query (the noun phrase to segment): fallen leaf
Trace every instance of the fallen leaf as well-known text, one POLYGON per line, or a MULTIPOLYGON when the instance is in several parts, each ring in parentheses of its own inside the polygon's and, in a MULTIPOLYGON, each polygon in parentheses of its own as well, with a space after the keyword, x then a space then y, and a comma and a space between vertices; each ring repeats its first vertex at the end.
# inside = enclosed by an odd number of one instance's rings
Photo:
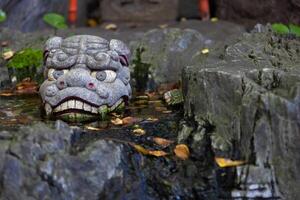
POLYGON ((204 54, 208 54, 209 53, 209 49, 207 48, 205 48, 201 50, 201 53, 204 54))
POLYGON ((131 146, 132 146, 140 153, 145 154, 143 155, 148 155, 149 154, 149 150, 146 149, 140 145, 135 144, 131 144, 131 146))
POLYGON ((160 120, 158 118, 154 118, 150 117, 145 120, 148 121, 154 122, 160 120))
POLYGON ((218 20, 218 18, 217 17, 213 17, 212 19, 211 17, 211 22, 217 22, 218 20))
POLYGON ((108 24, 105 26, 106 31, 107 30, 117 30, 117 25, 112 23, 108 24))
POLYGON ((134 129, 133 132, 135 135, 140 136, 146 134, 146 131, 140 128, 136 128, 138 129, 134 129))
POLYGON ((153 140, 155 143, 165 148, 166 147, 175 142, 173 141, 158 137, 154 137, 153 140))
POLYGON ((242 165, 246 163, 246 161, 238 160, 233 160, 225 158, 219 157, 215 157, 215 161, 218 165, 218 166, 222 168, 229 167, 233 167, 242 165))
POLYGON ((164 151, 160 150, 155 150, 153 151, 149 151, 148 154, 151 155, 158 157, 162 157, 167 155, 169 154, 164 151))
POLYGON ((117 125, 123 125, 123 121, 119 118, 115 118, 117 119, 112 119, 111 122, 112 124, 117 125))
POLYGON ((93 19, 88 19, 87 23, 89 27, 96 27, 98 24, 97 20, 93 19))
POLYGON ((2 47, 5 47, 9 45, 9 42, 7 41, 2 41, 1 44, 2 47))
POLYGON ((179 19, 181 20, 179 21, 184 22, 188 20, 184 17, 183 17, 179 19))
POLYGON ((5 96, 6 97, 12 96, 16 95, 14 94, 10 91, 2 91, 0 94, 0 96, 5 96))
POLYGON ((168 24, 162 24, 158 26, 162 29, 164 29, 168 27, 168 24))
POLYGON ((164 110, 166 111, 161 111, 163 112, 161 113, 168 114, 173 112, 170 110, 164 110))
POLYGON ((160 107, 162 106, 158 107, 155 107, 155 110, 159 112, 166 111, 168 109, 165 107, 160 107))
POLYGON ((2 54, 2 56, 4 60, 8 60, 14 56, 14 52, 11 50, 7 51, 2 54))
POLYGON ((183 160, 185 160, 189 158, 190 152, 188 146, 184 144, 180 144, 176 146, 174 150, 175 155, 179 158, 183 160))
POLYGON ((123 124, 125 125, 132 124, 142 121, 142 119, 133 117, 128 116, 130 117, 126 117, 122 119, 123 124))
POLYGON ((145 155, 150 155, 158 157, 160 157, 168 155, 169 154, 165 152, 160 150, 148 150, 143 147, 140 145, 135 144, 131 143, 129 144, 134 147, 136 150, 137 151, 142 154, 145 155))
POLYGON ((90 126, 85 126, 85 129, 93 131, 98 131, 103 129, 101 129, 96 127, 90 126))

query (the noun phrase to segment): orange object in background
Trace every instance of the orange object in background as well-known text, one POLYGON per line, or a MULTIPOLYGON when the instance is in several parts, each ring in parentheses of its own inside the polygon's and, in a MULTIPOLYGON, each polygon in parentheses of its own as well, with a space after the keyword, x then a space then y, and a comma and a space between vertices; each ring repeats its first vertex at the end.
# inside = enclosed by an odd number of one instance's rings
POLYGON ((78 8, 77 4, 77 0, 69 0, 69 12, 68 19, 70 23, 70 24, 75 25, 77 20, 77 12, 78 8))
POLYGON ((203 21, 204 20, 209 20, 210 16, 210 11, 209 0, 199 0, 198 5, 198 10, 199 8, 200 15, 203 21))

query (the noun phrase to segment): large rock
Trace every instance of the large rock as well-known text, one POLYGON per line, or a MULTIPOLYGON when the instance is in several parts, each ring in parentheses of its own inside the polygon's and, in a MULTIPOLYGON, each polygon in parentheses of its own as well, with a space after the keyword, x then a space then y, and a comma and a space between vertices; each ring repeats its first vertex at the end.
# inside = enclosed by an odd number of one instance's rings
MULTIPOLYGON (((271 32, 269 27, 257 26, 253 33, 246 34, 231 44, 216 48, 208 55, 200 55, 195 59, 199 64, 185 68, 183 75, 183 89, 185 101, 185 115, 189 125, 183 126, 179 139, 183 141, 191 137, 194 144, 202 144, 198 142, 204 139, 209 143, 215 154, 236 159, 245 159, 250 164, 239 170, 237 183, 246 191, 236 191, 232 193, 236 197, 242 196, 253 197, 268 197, 273 198, 281 195, 283 199, 296 199, 300 194, 294 185, 299 185, 300 181, 299 169, 300 151, 300 127, 299 123, 300 117, 300 53, 299 49, 300 43, 299 38, 275 35, 271 32), (258 176, 259 172, 266 176, 258 176)), ((193 148, 200 148, 197 145, 193 148)))
POLYGON ((216 15, 220 18, 227 20, 239 22, 244 23, 248 23, 252 24, 258 21, 262 23, 273 22, 293 23, 298 24, 300 23, 299 15, 300 13, 300 0, 284 0, 286 1, 278 0, 265 0, 267 1, 257 0, 250 1, 246 0, 233 0, 229 1, 225 0, 215 0, 216 8, 216 15))
POLYGON ((178 4, 178 0, 120 0, 101 0, 101 11, 102 19, 106 21, 131 21, 135 22, 156 21, 162 21, 175 20, 177 17, 178 4))
POLYGON ((63 200, 72 199, 98 199, 104 190, 105 185, 112 179, 117 178, 122 176, 122 171, 120 167, 122 146, 102 140, 96 141, 91 144, 82 151, 75 153, 71 152, 72 135, 73 131, 65 124, 61 122, 56 122, 56 130, 48 127, 42 123, 37 124, 31 127, 25 127, 15 134, 4 132, 0 132, 0 158, 1 188, 0 199, 22 199, 26 200, 41 199, 59 199, 63 200))

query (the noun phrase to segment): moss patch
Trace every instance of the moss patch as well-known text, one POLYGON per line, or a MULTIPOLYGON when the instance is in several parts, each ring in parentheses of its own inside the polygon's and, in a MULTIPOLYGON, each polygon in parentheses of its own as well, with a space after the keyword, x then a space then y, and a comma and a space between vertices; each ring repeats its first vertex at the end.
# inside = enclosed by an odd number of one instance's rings
POLYGON ((23 69, 21 68, 33 67, 37 68, 42 66, 43 57, 43 53, 42 50, 38 49, 26 48, 16 53, 10 61, 9 61, 7 66, 10 68, 23 69))

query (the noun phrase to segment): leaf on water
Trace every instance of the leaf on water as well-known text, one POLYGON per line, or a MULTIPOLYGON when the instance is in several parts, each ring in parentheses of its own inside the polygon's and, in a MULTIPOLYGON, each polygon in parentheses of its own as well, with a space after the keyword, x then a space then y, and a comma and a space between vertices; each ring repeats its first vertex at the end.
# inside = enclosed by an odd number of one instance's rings
POLYGON ((158 137, 154 137, 153 140, 155 143, 165 148, 166 147, 167 147, 171 144, 175 142, 173 141, 158 137))
POLYGON ((14 96, 15 94, 10 91, 2 91, 0 94, 0 96, 6 96, 4 97, 14 96))
POLYGON ((275 33, 284 34, 288 34, 289 32, 289 28, 285 25, 281 23, 276 23, 272 24, 272 26, 273 31, 277 32, 275 33))
POLYGON ((33 82, 30 78, 26 78, 21 81, 21 82, 16 85, 16 93, 19 94, 29 94, 36 93, 38 89, 38 85, 34 80, 33 82))
POLYGON ((219 157, 215 157, 215 161, 218 165, 218 166, 222 168, 229 167, 233 167, 243 165, 247 162, 245 161, 239 160, 235 160, 235 161, 230 159, 219 157))
POLYGON ((110 23, 111 24, 107 24, 105 27, 106 30, 117 30, 117 28, 118 28, 116 24, 110 23))
POLYGON ((149 151, 148 154, 151 155, 158 157, 162 157, 167 155, 169 154, 164 151, 160 150, 152 150, 154 151, 149 151))
POLYGON ((190 152, 188 146, 184 144, 180 144, 176 146, 174 150, 175 155, 179 158, 183 160, 185 160, 189 158, 190 154, 190 152))
POLYGON ((159 112, 167 111, 167 108, 166 107, 158 106, 160 107, 155 107, 155 110, 159 112))
POLYGON ((212 17, 211 20, 211 22, 217 22, 218 20, 218 18, 216 17, 212 17))
POLYGON ((133 117, 128 116, 130 117, 126 117, 122 119, 123 124, 125 125, 132 124, 142 121, 142 119, 133 117))
POLYGON ((4 60, 8 60, 12 58, 14 55, 14 51, 10 50, 5 52, 2 54, 2 56, 4 60))
POLYGON ((168 27, 168 24, 162 24, 158 26, 162 29, 164 29, 168 27))
POLYGON ((146 134, 146 131, 140 128, 136 128, 138 129, 134 129, 133 132, 135 135, 140 136, 146 134))
POLYGON ((116 119, 112 119, 111 122, 112 124, 117 125, 123 125, 123 120, 119 118, 114 118, 116 119))
POLYGON ((164 110, 166 111, 161 111, 163 112, 161 113, 168 114, 173 112, 170 110, 164 110))
POLYGON ((300 37, 300 26, 295 25, 291 24, 289 25, 290 31, 291 33, 299 37, 300 37))
POLYGON ((89 27, 96 27, 98 24, 97 20, 93 19, 88 19, 87 23, 89 27))

